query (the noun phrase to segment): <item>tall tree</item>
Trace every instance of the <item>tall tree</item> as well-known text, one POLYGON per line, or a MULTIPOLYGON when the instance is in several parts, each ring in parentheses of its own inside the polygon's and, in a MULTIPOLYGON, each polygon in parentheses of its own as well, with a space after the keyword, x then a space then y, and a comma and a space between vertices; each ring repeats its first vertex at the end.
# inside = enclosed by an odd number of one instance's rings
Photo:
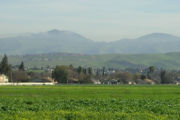
POLYGON ((68 83, 68 68, 65 66, 56 66, 56 67, 52 73, 52 76, 55 80, 56 81, 59 83, 68 83))
POLYGON ((92 75, 92 71, 93 73, 92 67, 88 67, 88 74, 91 75, 92 75))
POLYGON ((70 63, 69 67, 72 71, 74 68, 75 67, 71 64, 70 63))
POLYGON ((165 70, 161 70, 160 74, 161 82, 162 84, 166 84, 167 82, 166 74, 167 74, 165 70))
POLYGON ((19 67, 20 72, 21 71, 25 71, 24 64, 24 62, 22 61, 19 67))
POLYGON ((105 69, 107 68, 103 67, 103 72, 102 73, 104 77, 105 74, 105 69))
POLYGON ((84 69, 82 70, 85 75, 87 74, 87 69, 86 68, 82 68, 84 69))
POLYGON ((78 73, 81 74, 83 70, 83 69, 80 65, 77 70, 78 73))
POLYGON ((0 64, 0 73, 3 74, 7 75, 11 70, 11 68, 9 64, 8 63, 8 58, 6 54, 5 54, 0 64))
POLYGON ((153 74, 155 70, 154 66, 150 66, 148 69, 147 73, 147 77, 148 79, 152 79, 151 75, 153 74))
POLYGON ((160 73, 161 83, 164 84, 168 84, 173 83, 173 75, 168 72, 165 70, 161 70, 160 73))
POLYGON ((155 69, 154 66, 150 66, 149 68, 149 72, 152 73, 156 70, 155 69))
POLYGON ((99 76, 99 68, 97 68, 96 71, 96 76, 99 76))

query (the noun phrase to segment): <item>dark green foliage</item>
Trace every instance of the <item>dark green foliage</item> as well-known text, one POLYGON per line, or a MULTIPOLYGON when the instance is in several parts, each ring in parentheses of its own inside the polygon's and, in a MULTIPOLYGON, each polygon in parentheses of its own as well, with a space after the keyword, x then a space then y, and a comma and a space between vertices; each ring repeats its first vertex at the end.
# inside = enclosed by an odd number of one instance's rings
POLYGON ((83 69, 80 65, 77 70, 77 71, 80 75, 83 71, 83 69))
POLYGON ((146 79, 146 76, 145 75, 141 75, 141 79, 144 80, 146 79))
POLYGON ((78 83, 82 84, 93 83, 91 79, 91 75, 89 74, 87 69, 86 68, 82 68, 80 65, 77 69, 73 68, 73 66, 69 65, 71 66, 56 66, 56 67, 52 73, 52 76, 55 80, 56 81, 60 83, 78 83))
POLYGON ((149 72, 152 73, 155 71, 155 67, 154 66, 150 66, 149 68, 149 72))
POLYGON ((94 74, 93 73, 92 67, 88 67, 88 74, 90 75, 94 74))
POLYGON ((82 72, 83 70, 83 74, 87 74, 87 69, 85 68, 83 68, 82 72))
POLYGON ((19 67, 20 72, 21 71, 25 71, 24 64, 24 62, 22 61, 19 67))
POLYGON ((74 68, 75 67, 71 64, 70 63, 69 67, 72 71, 74 68))
POLYGON ((148 79, 152 79, 151 76, 154 72, 155 71, 155 67, 154 66, 150 66, 148 69, 147 73, 147 77, 148 79))
POLYGON ((173 76, 165 70, 161 70, 160 75, 161 80, 161 84, 169 84, 173 82, 173 76))
POLYGON ((104 77, 105 74, 105 69, 107 68, 103 67, 103 73, 102 71, 104 77))
POLYGON ((68 79, 68 68, 65 66, 56 66, 56 67, 52 73, 52 76, 55 80, 56 81, 59 83, 67 83, 68 79))
POLYGON ((161 83, 164 84, 166 83, 166 71, 164 70, 163 69, 160 73, 161 83))
POLYGON ((97 68, 96 72, 96 76, 99 76, 99 69, 97 68))
POLYGON ((5 54, 0 64, 0 73, 2 74, 9 75, 7 74, 11 71, 11 67, 8 63, 8 58, 5 54))

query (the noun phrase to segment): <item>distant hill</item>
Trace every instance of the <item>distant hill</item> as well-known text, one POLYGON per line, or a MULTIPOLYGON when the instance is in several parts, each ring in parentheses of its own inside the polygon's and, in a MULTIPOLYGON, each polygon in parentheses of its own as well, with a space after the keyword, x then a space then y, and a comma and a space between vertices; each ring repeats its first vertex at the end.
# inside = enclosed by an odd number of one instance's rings
POLYGON ((124 39, 117 41, 107 43, 105 42, 96 42, 76 33, 67 31, 52 30, 47 32, 27 35, 14 37, 0 38, 0 54, 4 54, 4 53, 13 55, 20 54, 18 55, 27 54, 31 54, 52 53, 61 52, 70 53, 91 54, 103 54, 116 53, 129 54, 150 53, 160 53, 175 52, 180 51, 180 38, 172 35, 161 33, 155 33, 147 35, 134 39, 124 39))
POLYGON ((147 67, 153 65, 159 68, 172 69, 180 70, 180 52, 176 52, 178 53, 155 54, 114 54, 94 55, 87 55, 77 54, 59 53, 43 54, 33 55, 13 56, 9 56, 9 60, 10 64, 15 65, 17 65, 21 63, 21 61, 24 61, 25 65, 31 67, 35 67, 33 66, 40 67, 45 66, 50 65, 48 66, 64 65, 68 65, 73 64, 74 66, 78 66, 80 65, 85 66, 100 67, 104 67, 102 66, 117 68, 121 69, 128 68, 132 68, 147 67))
POLYGON ((169 34, 159 33, 152 33, 154 34, 149 34, 138 38, 136 39, 125 39, 109 43, 109 47, 108 49, 106 48, 107 51, 105 52, 109 53, 111 52, 109 50, 113 51, 111 53, 120 53, 118 52, 125 53, 133 53, 137 54, 142 53, 162 53, 175 52, 180 51, 180 38, 169 34))
POLYGON ((84 37, 78 34, 72 32, 66 31, 53 30, 43 33, 33 34, 26 36, 20 36, 8 38, 1 38, 0 41, 0 53, 15 54, 13 55, 20 54, 31 54, 48 53, 59 52, 63 52, 72 53, 70 52, 77 53, 82 53, 93 54, 97 53, 96 48, 101 43, 95 43, 95 42, 84 37))

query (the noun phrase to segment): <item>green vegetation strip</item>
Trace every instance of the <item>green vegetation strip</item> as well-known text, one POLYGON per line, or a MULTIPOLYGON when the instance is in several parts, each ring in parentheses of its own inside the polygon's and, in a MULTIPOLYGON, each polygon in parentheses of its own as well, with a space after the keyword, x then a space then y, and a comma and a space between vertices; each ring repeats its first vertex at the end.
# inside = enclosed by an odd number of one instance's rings
POLYGON ((122 120, 120 119, 131 120, 133 119, 138 120, 159 120, 176 119, 180 118, 180 86, 116 86, 98 86, 90 85, 92 86, 79 85, 63 86, 4 86, 0 87, 0 119, 14 120, 79 120, 122 120))
MULTIPOLYGON (((24 62, 26 67, 44 67, 48 65, 50 66, 63 65, 68 65, 72 64, 76 67, 80 65, 82 66, 101 67, 105 66, 105 67, 122 69, 127 68, 137 68, 137 65, 140 66, 144 65, 148 67, 153 65, 154 66, 159 68, 170 69, 174 69, 179 70, 180 66, 180 52, 173 52, 175 53, 159 54, 112 54, 92 55, 79 55, 73 54, 75 55, 61 54, 57 54, 52 56, 51 54, 39 55, 19 56, 8 56, 9 62, 10 64, 15 65, 19 65, 23 60, 24 62)), ((2 59, 2 56, 0 56, 0 59, 2 59)))

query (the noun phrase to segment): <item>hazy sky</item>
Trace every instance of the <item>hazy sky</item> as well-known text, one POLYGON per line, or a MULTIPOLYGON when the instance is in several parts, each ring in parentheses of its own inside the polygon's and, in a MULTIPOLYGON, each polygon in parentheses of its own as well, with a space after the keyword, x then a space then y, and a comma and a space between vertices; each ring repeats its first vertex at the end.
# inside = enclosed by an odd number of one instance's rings
POLYGON ((7 35, 11 35, 19 33, 33 33, 47 31, 52 29, 67 30, 71 31, 76 32, 88 38, 99 41, 107 41, 118 40, 122 38, 131 38, 138 37, 142 35, 150 33, 157 32, 169 33, 175 35, 180 36, 180 0, 0 0, 0 36, 7 35))

